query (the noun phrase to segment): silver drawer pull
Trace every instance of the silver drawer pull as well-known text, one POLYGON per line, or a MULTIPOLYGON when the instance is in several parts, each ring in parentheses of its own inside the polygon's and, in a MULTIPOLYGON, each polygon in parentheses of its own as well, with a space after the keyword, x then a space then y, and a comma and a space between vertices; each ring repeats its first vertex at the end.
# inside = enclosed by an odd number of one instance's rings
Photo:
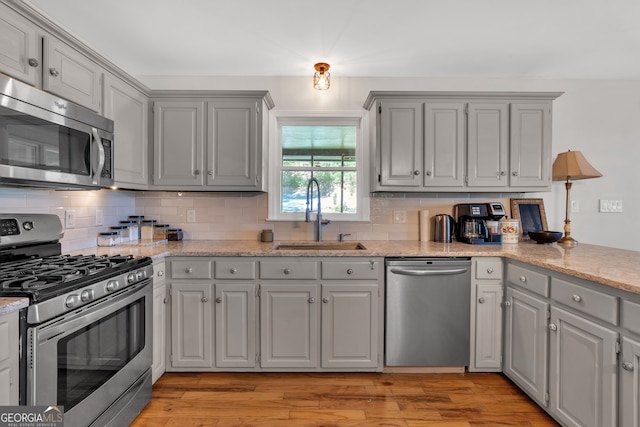
POLYGON ((323 298, 323 303, 329 303, 329 299, 326 297, 323 298))
POLYGON ((285 268, 283 272, 284 272, 285 275, 289 275, 291 273, 291 269, 289 268, 285 268))
POLYGON ((550 323, 548 327, 549 329, 549 330, 553 331, 557 331, 557 325, 556 325, 552 323, 550 323))
POLYGON ((38 67, 39 65, 39 61, 37 59, 33 58, 29 58, 28 61, 29 66, 34 67, 38 67))
POLYGON ((352 269, 348 269, 347 272, 348 275, 352 275, 354 272, 354 270, 352 269))
POLYGON ((230 269, 230 273, 232 274, 236 274, 238 270, 236 270, 238 269, 234 267, 230 269))
POLYGON ((222 302, 222 298, 221 297, 217 297, 215 301, 217 302, 215 303, 220 303, 222 302))
POLYGON ((571 295, 573 296, 571 297, 573 301, 577 302, 581 302, 582 300, 581 296, 576 294, 573 294, 575 295, 571 295))
POLYGON ((486 302, 484 301, 486 301, 484 297, 480 297, 478 300, 479 303, 482 304, 486 302))
POLYGON ((50 68, 50 70, 49 71, 51 76, 56 77, 59 75, 59 71, 55 68, 50 68))
POLYGON ((508 301, 504 301, 503 305, 506 307, 510 307, 511 306, 511 302, 507 300, 508 301))
POLYGON ((314 297, 310 297, 308 300, 308 302, 312 304, 313 303, 315 303, 315 299, 314 297))
POLYGON ((206 297, 204 297, 200 300, 204 303, 208 302, 208 298, 206 297))
POLYGON ((520 276, 519 280, 523 283, 526 283, 527 279, 526 276, 520 276))
POLYGON ((191 274, 193 273, 193 269, 191 268, 187 268, 186 270, 185 268, 185 273, 187 274, 191 274))
POLYGON ((621 365, 624 370, 632 372, 634 369, 633 363, 632 362, 624 361, 621 365))
POLYGON ((161 277, 164 276, 164 272, 163 270, 159 270, 157 274, 160 278, 161 277))
POLYGON ((488 269, 486 270, 488 274, 492 274, 494 271, 495 270, 491 267, 488 267, 490 268, 486 268, 488 269))

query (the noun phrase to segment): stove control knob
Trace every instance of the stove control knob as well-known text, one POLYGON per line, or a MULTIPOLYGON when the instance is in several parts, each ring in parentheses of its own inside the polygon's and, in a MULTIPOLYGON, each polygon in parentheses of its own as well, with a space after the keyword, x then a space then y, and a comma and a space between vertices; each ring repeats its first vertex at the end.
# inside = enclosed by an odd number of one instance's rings
POLYGON ((118 282, 116 281, 109 281, 106 286, 106 290, 107 292, 111 292, 115 291, 118 287, 118 282))
POLYGON ((137 276, 136 273, 129 273, 127 277, 127 282, 131 284, 132 283, 133 283, 137 280, 137 276))
POLYGON ((136 275, 137 280, 143 280, 145 277, 145 272, 143 271, 138 271, 137 270, 136 275))
POLYGON ((90 301, 94 298, 94 291, 91 289, 87 289, 89 290, 83 290, 80 295, 80 297, 81 301, 85 302, 90 301))
POLYGON ((72 308, 76 306, 80 303, 80 298, 79 300, 78 295, 72 294, 65 299, 65 304, 67 308, 72 308))
POLYGON ((22 225, 25 230, 31 230, 35 227, 34 226, 33 222, 29 221, 25 221, 22 225))

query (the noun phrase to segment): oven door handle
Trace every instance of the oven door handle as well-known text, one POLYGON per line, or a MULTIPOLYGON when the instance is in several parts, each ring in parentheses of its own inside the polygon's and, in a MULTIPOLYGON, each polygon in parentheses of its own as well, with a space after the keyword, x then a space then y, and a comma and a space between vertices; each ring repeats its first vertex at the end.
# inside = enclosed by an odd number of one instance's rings
POLYGON ((99 300, 92 305, 82 307, 59 318, 33 328, 36 333, 38 344, 51 339, 57 339, 62 336, 68 335, 102 318, 115 311, 128 305, 145 296, 151 297, 152 293, 151 279, 149 279, 124 289, 117 293, 99 300))

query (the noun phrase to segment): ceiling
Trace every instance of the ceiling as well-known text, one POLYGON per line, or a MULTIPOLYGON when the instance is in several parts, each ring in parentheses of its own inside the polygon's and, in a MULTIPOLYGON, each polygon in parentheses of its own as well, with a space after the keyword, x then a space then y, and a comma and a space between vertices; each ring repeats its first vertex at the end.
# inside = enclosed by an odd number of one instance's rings
POLYGON ((640 1, 633 0, 321 0, 109 0, 25 0, 132 75, 311 76, 314 62, 329 62, 333 77, 522 77, 612 79, 640 79, 640 1))

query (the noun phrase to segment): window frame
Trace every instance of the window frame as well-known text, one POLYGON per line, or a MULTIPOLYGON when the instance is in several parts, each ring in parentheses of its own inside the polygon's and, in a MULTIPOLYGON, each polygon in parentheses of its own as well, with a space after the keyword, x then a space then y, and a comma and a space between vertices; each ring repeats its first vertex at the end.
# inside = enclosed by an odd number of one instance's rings
MULTIPOLYGON (((282 126, 291 125, 351 125, 356 127, 356 172, 358 199, 358 208, 356 214, 323 212, 323 219, 344 222, 368 222, 370 218, 369 173, 369 145, 365 143, 369 138, 368 116, 364 112, 354 111, 326 111, 322 112, 290 111, 272 111, 270 122, 268 184, 268 221, 305 221, 305 212, 281 212, 282 190, 282 126)), ((316 168, 317 171, 328 170, 325 168, 316 168)))

